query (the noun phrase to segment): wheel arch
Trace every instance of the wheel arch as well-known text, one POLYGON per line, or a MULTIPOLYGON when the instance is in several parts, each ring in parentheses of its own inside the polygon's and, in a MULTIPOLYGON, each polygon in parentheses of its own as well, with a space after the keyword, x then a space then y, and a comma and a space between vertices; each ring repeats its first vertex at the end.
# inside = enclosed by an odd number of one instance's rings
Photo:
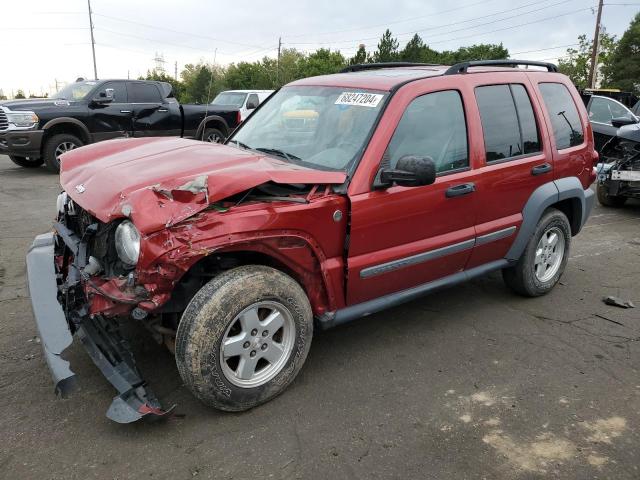
POLYGON ((86 144, 91 143, 91 136, 89 131, 85 124, 78 120, 70 117, 61 117, 49 121, 43 126, 44 134, 42 145, 46 142, 47 139, 54 135, 65 133, 75 135, 79 138, 86 144))
POLYGON ((524 207, 522 213, 523 220, 515 240, 504 258, 510 261, 517 261, 523 252, 541 217, 548 208, 555 208, 563 212, 568 217, 572 235, 577 235, 584 225, 593 206, 594 194, 590 188, 585 190, 578 177, 567 177, 540 185, 529 198, 524 207))
POLYGON ((204 131, 207 127, 212 128, 217 128, 227 137, 229 133, 229 128, 225 120, 221 117, 217 115, 209 115, 202 120, 199 125, 196 131, 195 138, 200 140, 204 131))

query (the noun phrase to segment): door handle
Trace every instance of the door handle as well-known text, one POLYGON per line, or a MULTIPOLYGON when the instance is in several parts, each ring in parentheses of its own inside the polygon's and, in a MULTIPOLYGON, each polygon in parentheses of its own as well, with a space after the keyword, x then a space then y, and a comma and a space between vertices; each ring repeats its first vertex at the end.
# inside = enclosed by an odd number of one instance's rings
POLYGON ((130 113, 133 111, 129 110, 120 110, 120 113, 130 113))
POLYGON ((168 112, 168 109, 158 109, 158 112, 168 112))
POLYGON ((534 166, 531 170, 531 174, 535 176, 546 173, 552 170, 552 166, 548 163, 545 163, 540 165, 534 166))
POLYGON ((475 191, 475 183, 466 183, 464 184, 456 185, 448 188, 445 192, 445 196, 448 198, 460 196, 465 195, 471 193, 475 191))

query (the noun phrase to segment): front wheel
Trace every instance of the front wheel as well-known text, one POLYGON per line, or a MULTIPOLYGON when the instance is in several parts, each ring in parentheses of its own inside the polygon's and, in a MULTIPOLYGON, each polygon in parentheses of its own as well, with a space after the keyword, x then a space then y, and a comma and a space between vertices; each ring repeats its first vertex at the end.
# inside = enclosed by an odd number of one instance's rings
POLYGON ((618 208, 616 207, 621 207, 627 202, 627 197, 622 196, 610 195, 607 186, 602 184, 598 183, 597 187, 597 197, 600 204, 604 206, 618 208))
POLYGON ((56 134, 47 139, 43 149, 44 159, 47 169, 55 173, 58 173, 60 169, 60 157, 65 153, 83 145, 83 142, 75 136, 70 134, 56 134))
POLYGON ((514 266, 502 270, 505 283, 513 290, 521 295, 533 297, 542 295, 547 293, 556 285, 565 269, 568 258, 571 239, 571 229, 566 215, 558 210, 552 208, 547 210, 540 220, 521 257, 514 266))
POLYGON ((16 156, 10 155, 9 157, 12 162, 17 165, 24 168, 36 168, 41 166, 45 161, 41 158, 36 158, 16 156))
POLYGON ((313 320, 310 304, 304 291, 298 283, 286 274, 272 268, 254 265, 240 267, 224 272, 202 287, 187 306, 177 330, 176 345, 176 360, 179 372, 185 384, 197 398, 206 404, 226 411, 242 411, 266 402, 282 392, 294 379, 304 363, 310 347, 313 331, 313 320))

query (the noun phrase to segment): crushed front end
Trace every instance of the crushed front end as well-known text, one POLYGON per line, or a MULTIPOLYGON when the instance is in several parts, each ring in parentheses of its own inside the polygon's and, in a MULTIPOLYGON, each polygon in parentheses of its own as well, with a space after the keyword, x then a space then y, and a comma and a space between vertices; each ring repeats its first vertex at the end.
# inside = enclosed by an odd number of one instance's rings
POLYGON ((629 128, 621 132, 603 147, 603 163, 598 164, 598 184, 606 189, 608 196, 620 198, 640 198, 640 129, 633 125, 634 129, 629 128))
POLYGON ((162 417, 167 414, 143 380, 127 342, 121 333, 120 318, 138 315, 141 319, 147 315, 141 307, 153 308, 154 292, 137 283, 135 269, 119 259, 114 242, 115 231, 121 222, 102 223, 80 207, 63 192, 57 199, 58 216, 54 226, 55 232, 41 235, 36 238, 27 256, 28 285, 34 314, 44 350, 45 357, 53 377, 56 392, 64 396, 72 390, 76 382, 68 361, 62 357, 64 350, 71 345, 74 336, 80 340, 96 365, 118 392, 107 412, 107 417, 119 423, 128 423, 144 418, 150 419, 162 417))

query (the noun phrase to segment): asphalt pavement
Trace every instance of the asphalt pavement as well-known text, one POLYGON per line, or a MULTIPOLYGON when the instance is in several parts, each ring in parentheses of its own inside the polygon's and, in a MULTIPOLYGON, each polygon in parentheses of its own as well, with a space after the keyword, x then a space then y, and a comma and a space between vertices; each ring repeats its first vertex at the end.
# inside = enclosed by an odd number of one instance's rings
POLYGON ((269 403, 239 415, 220 412, 204 407, 182 386, 172 355, 142 332, 132 343, 142 371, 164 405, 177 404, 179 415, 163 423, 122 425, 111 423, 104 415, 115 392, 77 343, 66 354, 82 386, 70 399, 56 399, 33 319, 25 283, 25 254, 34 236, 49 230, 59 189, 58 179, 43 168, 22 169, 0 155, 0 420, 0 478, 12 479, 181 479, 204 478, 227 479, 543 479, 640 479, 640 202, 631 202, 623 209, 596 208, 582 233, 573 239, 569 264, 560 284, 547 296, 534 299, 519 298, 504 287, 499 272, 336 329, 316 334, 306 364, 288 391, 269 403), (636 302, 636 309, 620 309, 601 302, 607 294, 636 302))

